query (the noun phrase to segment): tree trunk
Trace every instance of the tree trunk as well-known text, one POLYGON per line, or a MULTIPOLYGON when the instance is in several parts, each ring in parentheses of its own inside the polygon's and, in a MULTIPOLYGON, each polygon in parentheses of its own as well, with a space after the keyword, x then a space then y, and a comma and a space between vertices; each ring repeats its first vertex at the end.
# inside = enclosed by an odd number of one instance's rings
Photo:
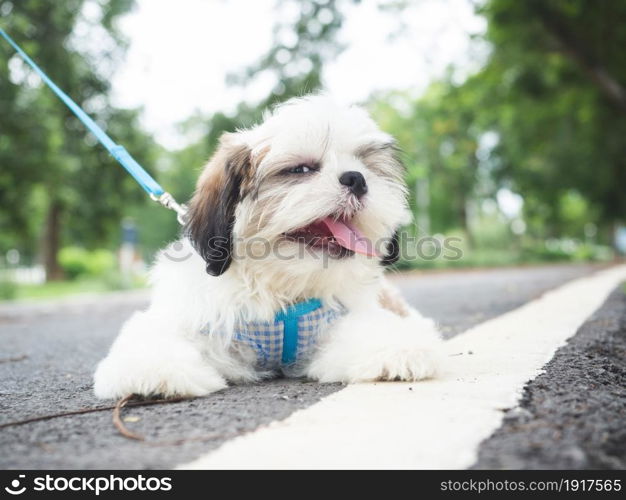
POLYGON ((427 176, 426 177, 418 179, 415 184, 416 212, 416 220, 415 220, 417 227, 416 236, 421 237, 426 236, 430 236, 430 197, 429 180, 427 176))
POLYGON ((476 215, 476 209, 474 200, 468 197, 464 197, 460 210, 459 216, 466 235, 468 248, 475 249, 474 226, 476 215))
POLYGON ((46 273, 46 281, 58 281, 63 279, 63 271, 58 262, 58 255, 60 244, 60 231, 61 205, 58 201, 52 200, 49 206, 46 218, 42 243, 41 255, 46 273))

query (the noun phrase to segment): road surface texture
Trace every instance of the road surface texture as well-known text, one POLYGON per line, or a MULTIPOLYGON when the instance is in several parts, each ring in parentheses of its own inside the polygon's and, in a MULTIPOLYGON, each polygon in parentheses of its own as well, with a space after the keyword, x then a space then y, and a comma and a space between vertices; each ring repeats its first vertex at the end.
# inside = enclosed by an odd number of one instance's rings
MULTIPOLYGON (((183 402, 125 409, 128 429, 146 436, 150 442, 138 442, 123 438, 111 424, 111 410, 71 416, 0 428, 0 467, 11 469, 65 468, 172 468, 213 450, 237 434, 250 431, 312 405, 325 396, 342 389, 341 384, 321 384, 300 380, 276 380, 253 385, 232 387, 207 397, 183 402)), ((477 467, 531 468, 544 467, 624 467, 624 335, 626 304, 623 293, 616 291, 607 303, 549 363, 546 373, 529 384, 520 407, 508 413, 504 425, 481 447, 477 467)), ((0 424, 62 412, 110 405, 93 397, 91 376, 97 362, 105 355, 121 324, 133 311, 145 307, 147 294, 134 292, 47 304, 0 306, 0 424)), ((393 278, 410 302, 426 315, 435 318, 447 338, 538 298, 546 291, 598 269, 587 265, 561 265, 509 269, 401 274, 393 278)))
POLYGON ((545 371, 526 386, 520 406, 506 413, 504 424, 487 441, 483 442, 475 468, 500 469, 530 468, 535 469, 557 468, 562 469, 626 469, 626 294, 624 288, 614 291, 604 305, 581 328, 568 344, 559 349, 552 360, 545 366, 545 371))

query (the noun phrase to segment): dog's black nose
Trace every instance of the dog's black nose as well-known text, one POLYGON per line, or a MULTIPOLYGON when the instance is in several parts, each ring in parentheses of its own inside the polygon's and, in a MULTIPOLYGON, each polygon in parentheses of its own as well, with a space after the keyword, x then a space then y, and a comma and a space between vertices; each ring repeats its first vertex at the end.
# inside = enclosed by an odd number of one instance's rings
POLYGON ((360 197, 366 194, 368 190, 365 178, 360 172, 354 171, 349 171, 343 173, 339 178, 339 182, 350 189, 350 191, 358 197, 360 197))

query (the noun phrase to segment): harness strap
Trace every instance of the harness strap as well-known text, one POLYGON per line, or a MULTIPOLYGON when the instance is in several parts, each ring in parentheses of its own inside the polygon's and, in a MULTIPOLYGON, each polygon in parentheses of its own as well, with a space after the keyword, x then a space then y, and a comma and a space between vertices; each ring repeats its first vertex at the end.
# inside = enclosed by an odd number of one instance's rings
POLYGON ((313 311, 321 307, 322 303, 319 299, 313 298, 306 301, 295 304, 288 307, 284 310, 278 312, 275 317, 276 322, 283 322, 284 327, 282 357, 282 363, 286 365, 296 362, 298 342, 298 321, 300 317, 313 311))

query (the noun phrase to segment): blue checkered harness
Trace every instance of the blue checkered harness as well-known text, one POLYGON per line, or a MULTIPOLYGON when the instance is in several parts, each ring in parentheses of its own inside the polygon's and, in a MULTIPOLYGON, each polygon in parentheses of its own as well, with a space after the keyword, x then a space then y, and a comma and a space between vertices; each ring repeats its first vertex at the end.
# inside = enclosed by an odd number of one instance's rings
POLYGON ((250 347, 255 351, 257 358, 257 367, 264 370, 281 370, 305 363, 311 358, 321 335, 325 331, 338 319, 346 313, 345 309, 325 305, 318 299, 310 299, 289 306, 275 315, 274 321, 256 321, 241 323, 235 326, 233 338, 234 343, 250 347))

